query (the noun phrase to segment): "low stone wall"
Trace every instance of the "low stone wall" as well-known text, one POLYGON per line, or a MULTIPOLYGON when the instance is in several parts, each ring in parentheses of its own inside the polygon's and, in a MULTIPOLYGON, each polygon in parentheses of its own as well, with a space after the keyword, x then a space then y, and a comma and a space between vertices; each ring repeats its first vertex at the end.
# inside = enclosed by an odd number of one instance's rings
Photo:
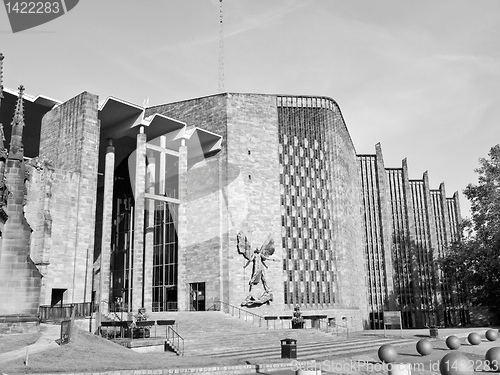
POLYGON ((0 316, 0 335, 15 334, 34 333, 39 332, 39 322, 38 317, 34 316, 20 316, 11 315, 7 316, 0 316))
MULTIPOLYGON (((306 361, 288 360, 287 362, 264 364, 257 364, 226 366, 198 367, 190 368, 159 369, 155 370, 126 370, 114 371, 82 373, 72 373, 71 375, 149 375, 153 374, 157 375, 184 374, 195 374, 200 373, 212 375, 222 375, 239 374, 260 373, 260 374, 272 371, 291 370, 295 370, 301 368, 315 368, 315 361, 306 361)), ((41 375, 70 375, 66 374, 58 373, 56 374, 38 374, 41 375)))

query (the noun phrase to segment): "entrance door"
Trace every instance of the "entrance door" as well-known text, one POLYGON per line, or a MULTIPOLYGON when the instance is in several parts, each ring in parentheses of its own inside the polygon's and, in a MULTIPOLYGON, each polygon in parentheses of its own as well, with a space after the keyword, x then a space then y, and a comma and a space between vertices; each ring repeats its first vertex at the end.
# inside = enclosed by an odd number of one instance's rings
POLYGON ((205 283, 190 283, 190 311, 205 311, 206 308, 205 303, 205 283))
POLYGON ((61 306, 62 308, 64 294, 67 289, 52 289, 51 292, 51 306, 53 307, 57 305, 61 306))

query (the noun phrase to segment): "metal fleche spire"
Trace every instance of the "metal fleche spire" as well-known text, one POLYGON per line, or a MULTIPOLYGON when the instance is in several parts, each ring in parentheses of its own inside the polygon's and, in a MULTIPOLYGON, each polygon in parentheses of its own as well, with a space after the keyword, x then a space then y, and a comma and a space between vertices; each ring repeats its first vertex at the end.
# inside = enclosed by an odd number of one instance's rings
POLYGON ((225 92, 224 91, 224 46, 223 23, 223 6, 222 1, 224 0, 219 0, 220 2, 220 11, 219 38, 219 78, 218 82, 219 86, 219 93, 225 92))
POLYGON ((3 99, 4 98, 3 93, 3 64, 4 56, 1 52, 0 54, 0 108, 1 106, 1 99, 3 99))
MULTIPOLYGON (((0 55, 0 110, 1 108, 1 102, 4 97, 3 94, 3 64, 4 56, 1 52, 0 55)), ((0 150, 4 150, 4 145, 5 137, 2 123, 0 123, 0 150)))

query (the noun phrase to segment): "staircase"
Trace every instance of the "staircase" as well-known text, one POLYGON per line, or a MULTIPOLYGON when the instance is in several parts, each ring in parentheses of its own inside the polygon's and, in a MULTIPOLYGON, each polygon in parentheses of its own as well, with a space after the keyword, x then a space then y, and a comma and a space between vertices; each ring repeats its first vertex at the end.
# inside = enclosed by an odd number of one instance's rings
MULTIPOLYGON (((262 327, 218 311, 204 311, 200 312, 157 313, 151 314, 150 319, 176 319, 176 325, 175 329, 184 339, 184 355, 203 356, 215 358, 239 358, 243 361, 265 360, 281 358, 281 339, 289 338, 297 340, 297 358, 301 360, 316 359, 326 357, 347 355, 369 351, 376 350, 383 344, 388 343, 398 346, 416 341, 412 339, 382 338, 365 335, 361 332, 351 334, 351 338, 346 339, 346 337, 311 329, 294 330, 288 329, 281 329, 281 323, 276 323, 276 329, 266 329, 266 322, 262 321, 262 327)), ((273 327, 273 321, 269 325, 273 327)))

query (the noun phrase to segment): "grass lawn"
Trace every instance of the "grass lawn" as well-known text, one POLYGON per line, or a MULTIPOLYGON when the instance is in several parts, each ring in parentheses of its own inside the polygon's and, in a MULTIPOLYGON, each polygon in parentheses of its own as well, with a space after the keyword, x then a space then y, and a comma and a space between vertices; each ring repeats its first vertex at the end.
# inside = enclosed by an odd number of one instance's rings
POLYGON ((245 364, 241 361, 224 359, 220 360, 203 357, 192 356, 180 357, 171 352, 148 353, 138 353, 102 338, 80 330, 75 336, 71 343, 51 350, 29 356, 29 366, 23 365, 23 359, 2 363, 0 371, 7 374, 14 373, 38 373, 61 372, 97 372, 115 370, 150 369, 164 369, 184 367, 204 367, 211 366, 245 364))
POLYGON ((15 350, 23 347, 35 343, 41 335, 39 331, 38 333, 22 334, 16 334, 12 335, 0 336, 0 353, 3 353, 15 350))

